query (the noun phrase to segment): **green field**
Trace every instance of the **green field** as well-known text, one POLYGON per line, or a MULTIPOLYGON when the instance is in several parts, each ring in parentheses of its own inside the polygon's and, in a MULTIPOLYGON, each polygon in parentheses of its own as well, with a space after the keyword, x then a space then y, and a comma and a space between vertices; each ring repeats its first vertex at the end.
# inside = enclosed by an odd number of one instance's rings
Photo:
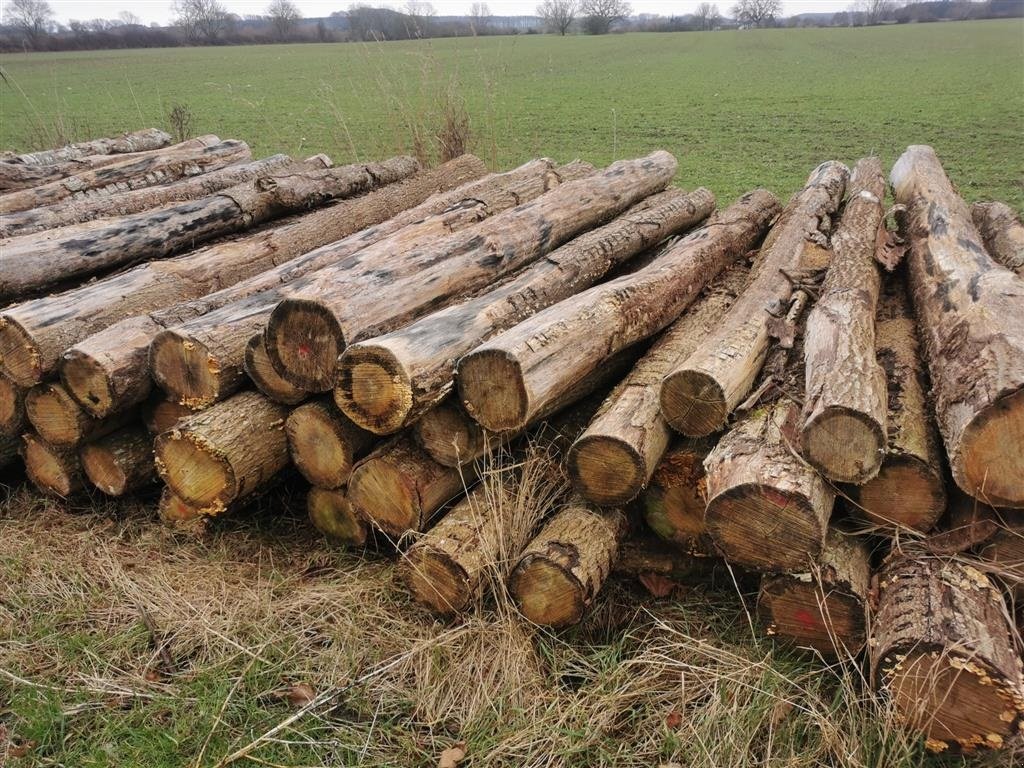
POLYGON ((380 157, 410 147, 413 131, 430 132, 437 126, 439 104, 449 90, 465 102, 475 136, 473 150, 501 169, 542 153, 563 161, 579 157, 598 164, 664 147, 680 159, 679 184, 709 186, 725 201, 759 184, 786 195, 798 188, 812 167, 830 157, 848 162, 874 151, 890 164, 908 143, 934 144, 966 199, 998 198, 1024 209, 1024 22, 1013 20, 851 29, 807 29, 675 34, 632 34, 600 38, 535 36, 438 40, 405 43, 272 46, 9 55, 1 62, 10 84, 0 86, 0 146, 23 150, 48 139, 56 125, 78 138, 147 125, 164 125, 170 104, 186 103, 195 115, 194 130, 247 140, 257 154, 329 152, 337 162, 380 157))

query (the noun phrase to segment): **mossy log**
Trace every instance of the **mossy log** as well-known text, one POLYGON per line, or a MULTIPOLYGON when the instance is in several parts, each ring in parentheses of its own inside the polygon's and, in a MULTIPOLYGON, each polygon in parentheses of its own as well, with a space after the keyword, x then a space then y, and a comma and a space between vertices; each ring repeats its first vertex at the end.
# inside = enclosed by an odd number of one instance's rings
POLYGON ((28 420, 42 439, 56 446, 75 446, 100 437, 120 428, 136 416, 133 412, 125 412, 102 419, 91 416, 71 397, 64 386, 56 382, 48 382, 34 386, 28 391, 25 398, 25 409, 28 420))
POLYGON ((132 425, 121 429, 87 444, 80 449, 80 458, 84 471, 90 482, 105 494, 117 497, 154 485, 158 479, 153 454, 153 437, 141 426, 132 425))
POLYGON ((356 425, 338 409, 329 396, 323 396, 295 408, 288 416, 285 427, 292 462, 305 479, 313 485, 326 489, 338 489, 348 483, 354 464, 367 453, 377 440, 376 436, 356 425))
POLYGON ((687 552, 700 554, 712 552, 704 521, 707 502, 707 490, 704 463, 715 442, 707 438, 681 438, 664 455, 658 464, 642 497, 643 516, 649 528, 660 538, 687 552))
POLYGON ((986 249, 993 259, 1018 275, 1024 278, 1024 224, 1009 206, 1000 202, 974 203, 971 208, 972 220, 983 240, 986 249))
POLYGON ((85 488, 85 476, 77 451, 74 447, 50 445, 32 432, 23 435, 22 456, 28 478, 38 490, 46 494, 66 498, 85 488))

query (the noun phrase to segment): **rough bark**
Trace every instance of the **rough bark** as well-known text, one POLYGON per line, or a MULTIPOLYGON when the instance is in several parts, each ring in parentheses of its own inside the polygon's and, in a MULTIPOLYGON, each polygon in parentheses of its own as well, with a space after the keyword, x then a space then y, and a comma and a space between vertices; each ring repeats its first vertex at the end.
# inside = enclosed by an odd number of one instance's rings
POLYGON ((712 551, 704 520, 707 498, 706 476, 703 464, 715 442, 705 438, 683 438, 667 451, 655 470, 642 498, 643 514, 649 528, 662 539, 687 552, 700 554, 712 551))
POLYGON ((884 232, 884 211, 885 181, 879 158, 871 157, 858 161, 848 185, 849 198, 832 241, 833 256, 820 295, 807 318, 804 341, 805 363, 805 399, 803 413, 802 445, 804 458, 830 480, 861 485, 878 474, 886 448, 886 397, 885 374, 875 357, 875 318, 881 280, 875 257, 876 245, 884 232))
POLYGON ((655 538, 629 536, 620 546, 618 555, 612 567, 613 574, 634 578, 646 585, 651 584, 652 579, 660 586, 662 578, 681 586, 701 585, 720 586, 734 589, 737 577, 743 579, 743 574, 733 574, 721 558, 694 553, 683 553, 676 547, 655 538))
POLYGON ((762 578, 757 604, 759 617, 768 635, 780 637, 797 646, 811 648, 826 657, 851 658, 858 655, 866 644, 868 599, 871 575, 869 549, 866 541, 830 528, 818 562, 809 572, 767 575, 762 578))
POLYGON ((331 543, 352 547, 363 547, 370 537, 369 525, 355 511, 343 489, 330 489, 311 487, 307 497, 307 508, 308 516, 313 526, 325 536, 331 543))
POLYGON ((277 370, 293 383, 316 392, 333 388, 337 359, 347 345, 389 332, 427 313, 445 306, 461 295, 480 289, 532 263, 580 233, 590 229, 667 186, 676 171, 676 161, 669 153, 659 151, 642 159, 618 162, 591 177, 562 184, 538 199, 505 212, 472 229, 407 253, 358 283, 347 283, 330 269, 315 276, 299 292, 279 304, 268 321, 267 334, 268 351, 277 370))
POLYGON ((132 132, 126 132, 114 137, 106 137, 68 144, 57 148, 21 154, 12 154, 4 159, 4 162, 21 165, 48 165, 75 160, 94 155, 121 154, 158 149, 170 144, 172 137, 165 132, 155 128, 150 128, 132 132))
POLYGON ((348 483, 355 462, 368 452, 378 438, 357 426, 340 411, 329 397, 324 396, 302 405, 292 411, 286 421, 285 428, 292 462, 305 479, 313 485, 326 489, 338 489, 348 483))
POLYGON ((455 468, 445 467, 435 461, 412 440, 411 436, 405 435, 385 444, 358 463, 353 470, 349 480, 348 499, 358 514, 392 540, 397 541, 408 534, 423 530, 432 516, 448 502, 465 492, 465 483, 472 482, 471 475, 455 468))
POLYGON ((398 330, 348 347, 339 361, 335 400, 356 423, 379 434, 390 434, 412 423, 452 391, 456 360, 482 342, 534 314, 594 284, 613 269, 674 234, 705 219, 714 209, 714 196, 703 187, 688 195, 676 189, 651 196, 608 224, 575 238, 512 280, 480 296, 436 312, 398 330))
POLYGON ((288 405, 297 405, 309 397, 309 393, 289 383, 274 370, 266 351, 265 338, 261 331, 251 337, 245 346, 243 364, 244 373, 260 392, 276 402, 288 405))
POLYGON ((73 447, 87 441, 94 440, 118 429, 134 417, 134 412, 126 412, 102 419, 91 416, 71 397, 63 385, 56 382, 47 382, 31 388, 25 396, 25 408, 27 419, 41 438, 52 445, 73 447))
POLYGON ((835 495, 822 478, 795 455, 799 407, 785 396, 772 403, 758 408, 747 414, 721 438, 705 462, 708 503, 705 516, 707 531, 717 549, 728 561, 762 572, 806 571, 822 552, 835 495))
POLYGON ((168 400, 156 398, 145 404, 142 410, 143 421, 150 434, 155 436, 171 430, 179 421, 193 414, 194 410, 168 400))
MULTIPOLYGON (((256 333, 261 333, 276 305, 296 290, 293 285, 304 281, 297 280, 227 305, 158 334, 151 346, 150 365, 154 380, 169 396, 194 405, 207 405, 225 397, 240 387, 245 379, 243 367, 245 343, 256 333)), ((521 174, 510 175, 509 183, 526 188, 499 197, 493 204, 480 200, 470 200, 402 229, 338 262, 336 268, 350 284, 357 286, 383 269, 398 271, 393 254, 411 251, 434 242, 453 232, 465 229, 523 199, 540 194, 546 186, 546 165, 533 167, 525 180, 521 174)), ((308 390, 289 381, 297 389, 308 390)))
POLYGON ((27 388, 19 385, 5 375, 0 374, 0 434, 8 436, 20 436, 26 423, 27 423, 24 404, 27 388))
POLYGON ((458 362, 458 392, 468 412, 487 429, 498 432, 522 428, 539 412, 581 378, 599 367, 607 357, 656 333, 677 318, 710 280, 739 256, 755 245, 778 210, 777 200, 767 191, 759 190, 746 194, 706 226, 678 241, 643 269, 591 288, 545 310, 484 343, 458 362))
POLYGON ((85 487, 85 478, 77 451, 72 447, 51 446, 35 434, 29 433, 23 436, 22 456, 29 480, 43 493, 66 498, 85 487))
POLYGON ((972 220, 983 240, 985 247, 992 258, 1021 277, 1024 277, 1024 224, 1009 206, 1000 202, 974 203, 971 209, 972 220))
POLYGON ((847 167, 835 162, 825 162, 812 172, 804 189, 792 198, 766 238, 761 250, 762 259, 753 281, 716 330, 665 379, 661 395, 663 415, 673 428, 689 436, 704 436, 723 429, 728 416, 745 398, 762 367, 770 345, 770 319, 778 316, 780 308, 787 306, 793 293, 793 282, 822 256, 831 227, 831 217, 841 201, 848 174, 847 167))
POLYGON ((903 721, 926 736, 926 745, 937 752, 952 748, 970 753, 979 747, 1001 747, 1010 736, 1018 734, 1024 711, 1024 686, 1020 659, 1011 642, 1010 627, 1001 595, 983 573, 970 566, 922 555, 915 558, 897 554, 886 564, 880 576, 879 608, 872 624, 871 669, 874 684, 888 693, 903 721))
POLYGON ((978 556, 986 565, 991 576, 1006 586, 1013 598, 1015 608, 1019 611, 1024 607, 1024 518, 1004 512, 994 532, 978 549, 978 556))
POLYGON ((4 243, 5 259, 0 264, 0 298, 22 294, 138 261, 161 259, 211 239, 249 228, 273 218, 324 204, 335 197, 349 197, 409 176, 419 168, 413 158, 397 157, 380 164, 350 166, 269 176, 203 198, 133 215, 89 222, 53 231, 13 238, 4 243))
POLYGON ((289 409, 254 392, 242 392, 227 400, 181 421, 174 429, 157 437, 155 445, 158 473, 175 494, 207 515, 221 514, 233 502, 243 499, 260 489, 267 481, 287 466, 289 459, 284 424, 289 409))
POLYGON ((662 381, 678 362, 689 356, 704 337, 713 331, 730 306, 743 291, 750 278, 750 266, 742 260, 725 269, 709 286, 695 304, 664 333, 621 383, 611 393, 591 424, 570 451, 568 459, 568 473, 576 492, 593 503, 606 506, 622 505, 632 500, 646 487, 670 443, 672 431, 661 414, 660 393, 662 381))
POLYGON ((153 438, 142 426, 131 425, 85 445, 80 450, 80 460, 89 481, 105 494, 118 497, 152 485, 158 480, 153 454, 153 438))
POLYGON ((600 590, 611 570, 627 528, 626 516, 618 509, 592 509, 580 500, 556 514, 528 545, 509 576, 509 590, 524 616, 536 624, 554 627, 563 627, 578 623, 600 590))
MULTIPOLYGON (((495 196, 509 177, 546 173, 551 169, 551 161, 535 161, 512 172, 466 183, 451 189, 461 178, 478 176, 482 171, 480 160, 470 157, 464 157, 354 200, 341 202, 332 209, 331 221, 350 221, 357 232, 345 238, 284 261, 274 268, 203 297, 168 305, 162 309, 114 324, 108 330, 83 341, 70 350, 62 367, 62 375, 74 395, 96 413, 113 412, 145 399, 150 390, 149 346, 159 332, 286 283, 314 270, 348 257, 374 243, 468 198, 495 196), (436 190, 441 189, 420 204, 414 204, 436 190)), ((289 232, 279 240, 275 239, 268 253, 288 247, 289 232)))
POLYGON ((994 506, 1024 507, 1024 451, 1008 449, 1024 442, 1024 322, 1024 281, 994 262, 984 250, 965 203, 954 191, 931 147, 912 145, 892 168, 891 179, 897 202, 907 207, 903 223, 910 246, 907 257, 909 289, 921 334, 935 401, 935 411, 954 480, 966 492, 994 506))
MULTIPOLYGON (((294 162, 288 155, 278 154, 261 160, 235 164, 190 178, 159 186, 126 191, 99 197, 87 197, 80 199, 66 199, 52 205, 9 214, 0 215, 0 237, 5 238, 25 235, 91 221, 101 218, 127 215, 206 196, 265 174, 283 170, 294 162)), ((310 168, 326 167, 320 159, 310 159, 303 164, 310 168)))
POLYGON ((232 164, 251 160, 251 151, 245 142, 231 140, 221 141, 213 135, 186 142, 187 146, 149 152, 57 179, 29 188, 0 195, 0 213, 10 213, 50 205, 72 197, 98 196, 163 184, 221 168, 232 164))
POLYGON ((887 397, 887 440, 883 462, 878 475, 861 486, 853 486, 846 489, 854 509, 872 522, 885 528, 904 527, 926 532, 933 528, 946 508, 947 500, 939 435, 929 406, 915 327, 903 291, 904 285, 900 280, 887 290, 879 307, 876 325, 876 355, 885 372, 887 397))

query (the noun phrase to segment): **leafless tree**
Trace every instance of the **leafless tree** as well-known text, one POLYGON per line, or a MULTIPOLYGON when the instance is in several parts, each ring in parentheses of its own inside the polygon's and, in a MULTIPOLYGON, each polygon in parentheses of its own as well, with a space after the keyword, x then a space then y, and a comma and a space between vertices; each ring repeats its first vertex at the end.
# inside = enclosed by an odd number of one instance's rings
POLYGON ((266 12, 274 31, 276 38, 281 41, 286 41, 301 17, 301 13, 295 4, 289 0, 272 0, 266 12))
POLYGON ((491 13, 488 4, 484 2, 473 2, 470 7, 470 23, 474 33, 481 33, 485 31, 490 21, 491 13))
POLYGON ((578 4, 576 0, 544 0, 537 8, 537 14, 544 22, 549 31, 556 32, 560 35, 565 35, 575 19, 578 9, 578 4))
POLYGON ((185 35, 189 40, 211 42, 220 38, 227 30, 230 24, 231 17, 226 8, 217 0, 174 0, 172 7, 175 17, 175 23, 182 28, 185 35))
POLYGON ((631 12, 631 6, 624 0, 582 0, 580 7, 580 12, 584 17, 584 24, 586 31, 590 34, 607 34, 614 23, 628 17, 631 12))
POLYGON ((37 49, 46 35, 53 17, 53 11, 47 0, 10 0, 5 12, 5 23, 19 30, 29 45, 37 49))
POLYGON ((714 28, 718 23, 720 16, 717 5, 705 2, 699 5, 696 9, 694 15, 699 22, 702 30, 709 30, 714 28))
POLYGON ((773 19, 781 12, 782 4, 781 0, 739 0, 732 10, 733 15, 738 21, 756 26, 762 26, 773 19))
POLYGON ((891 16, 895 8, 895 4, 894 0, 856 0, 851 7, 851 11, 860 14, 864 24, 871 25, 875 25, 891 16))
POLYGON ((141 20, 139 16, 130 11, 125 10, 118 13, 118 18, 123 25, 127 26, 141 26, 141 20))

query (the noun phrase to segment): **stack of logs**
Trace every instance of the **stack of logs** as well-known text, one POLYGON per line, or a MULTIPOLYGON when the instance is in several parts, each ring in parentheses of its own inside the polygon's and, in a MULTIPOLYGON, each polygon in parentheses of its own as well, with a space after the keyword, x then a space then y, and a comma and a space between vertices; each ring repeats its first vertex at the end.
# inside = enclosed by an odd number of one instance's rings
POLYGON ((676 160, 663 150, 604 168, 540 159, 498 174, 467 154, 428 171, 410 157, 335 167, 324 157, 252 161, 246 145, 209 136, 168 147, 168 135, 152 130, 0 161, 0 299, 13 302, 0 313, 0 463, 22 455, 29 479, 41 490, 64 498, 92 486, 114 497, 163 485, 160 519, 180 526, 238 511, 297 471, 309 484, 309 520, 333 542, 402 553, 400 571, 413 597, 439 616, 458 617, 502 586, 530 621, 558 628, 580 622, 613 569, 640 576, 646 584, 760 581, 756 604, 766 632, 827 657, 869 656, 872 680, 935 750, 1004 746, 1024 731, 1024 683, 1016 596, 1024 594, 1024 483, 1024 225, 1003 203, 964 204, 929 146, 909 147, 890 172, 897 226, 888 230, 885 177, 879 159, 822 163, 785 206, 761 188, 718 210, 711 191, 673 189, 676 160), (515 496, 541 431, 553 447, 539 460, 548 492, 515 496), (513 457, 498 490, 478 478, 493 455, 513 457))

